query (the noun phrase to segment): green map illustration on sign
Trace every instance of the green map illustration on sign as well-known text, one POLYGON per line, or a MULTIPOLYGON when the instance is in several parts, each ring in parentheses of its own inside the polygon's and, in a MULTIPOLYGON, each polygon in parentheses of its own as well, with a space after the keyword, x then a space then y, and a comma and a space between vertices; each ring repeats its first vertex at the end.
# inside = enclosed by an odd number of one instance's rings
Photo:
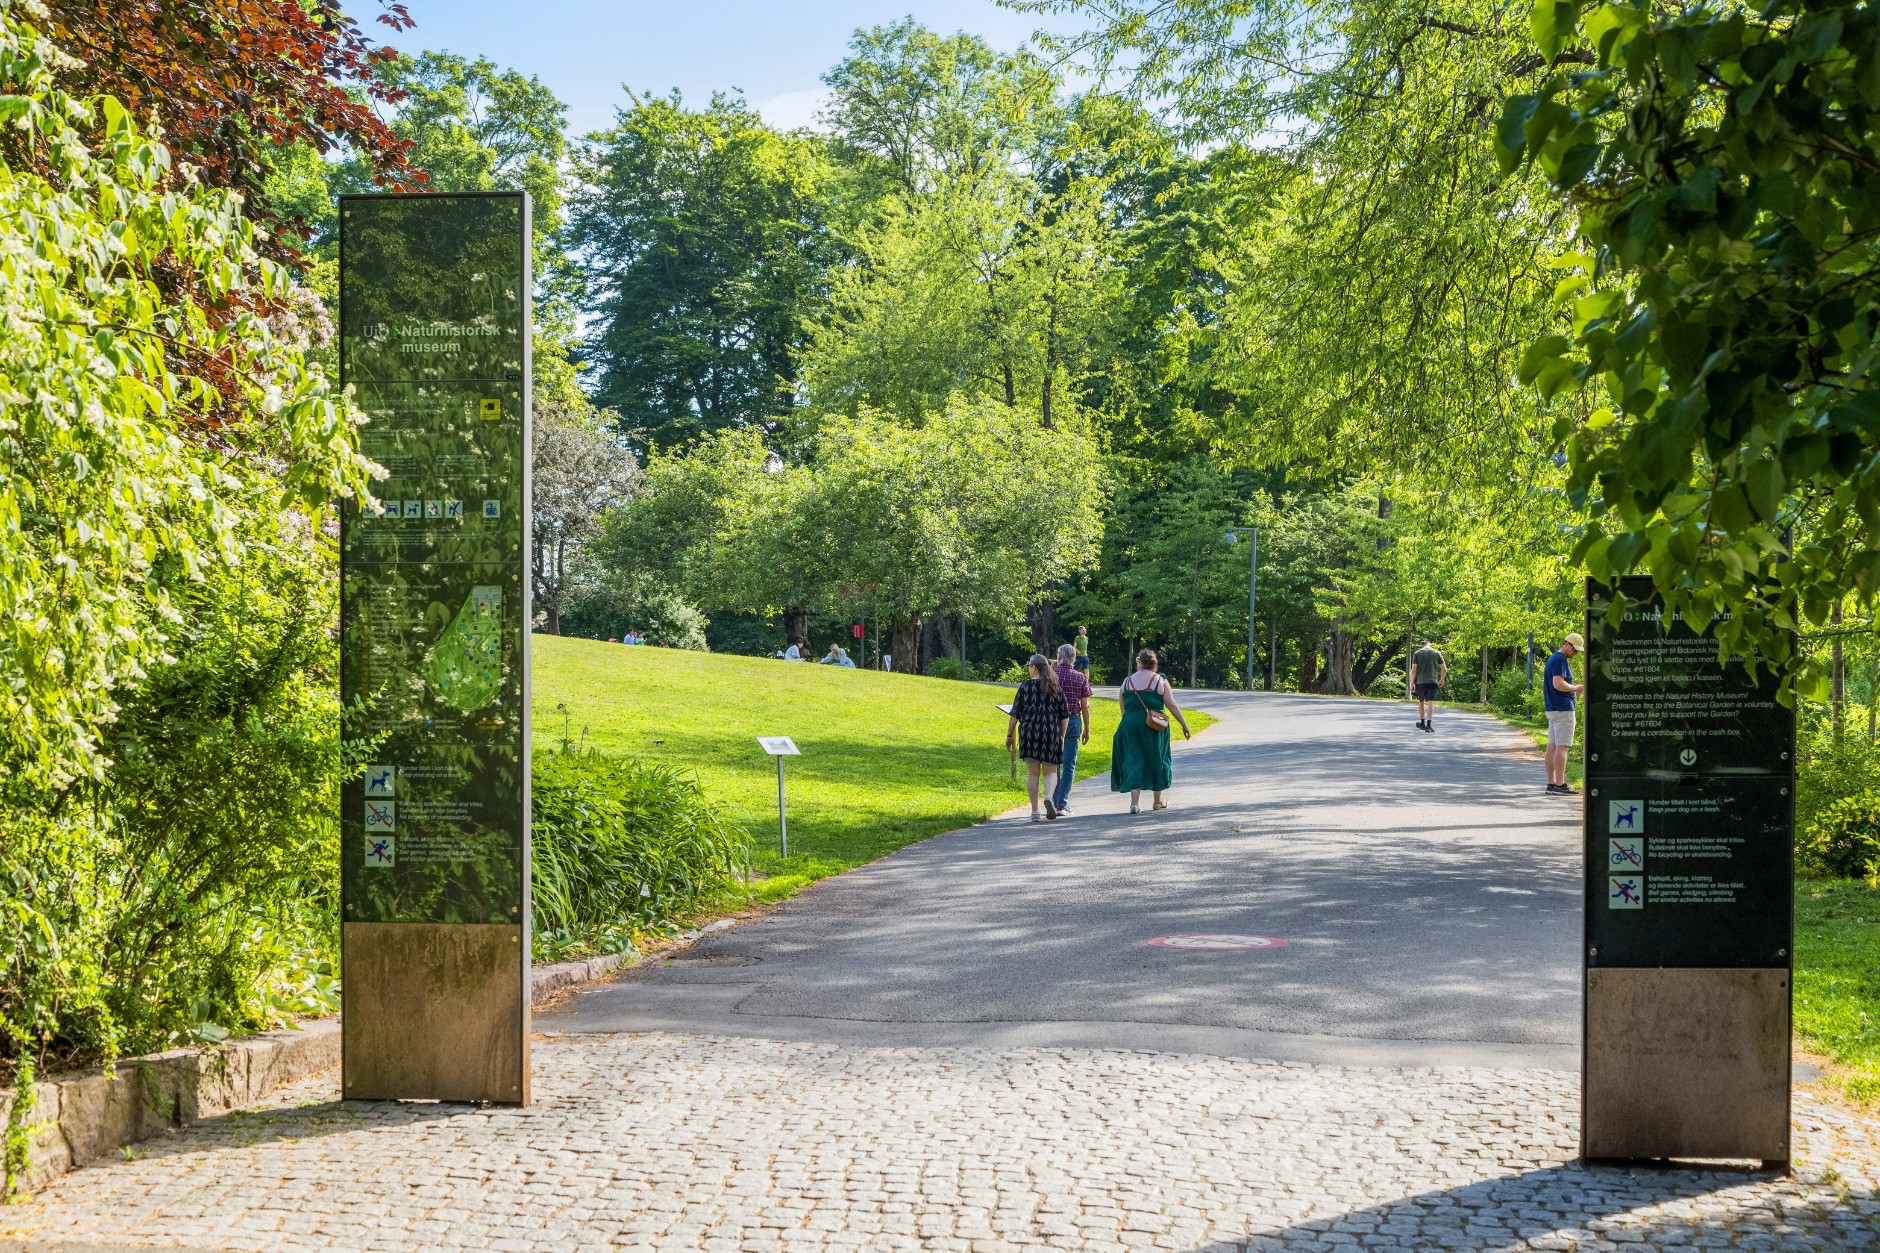
POLYGON ((496 586, 475 587, 453 621, 431 649, 425 661, 424 674, 439 700, 466 713, 482 708, 498 695, 502 682, 501 617, 502 589, 496 586))

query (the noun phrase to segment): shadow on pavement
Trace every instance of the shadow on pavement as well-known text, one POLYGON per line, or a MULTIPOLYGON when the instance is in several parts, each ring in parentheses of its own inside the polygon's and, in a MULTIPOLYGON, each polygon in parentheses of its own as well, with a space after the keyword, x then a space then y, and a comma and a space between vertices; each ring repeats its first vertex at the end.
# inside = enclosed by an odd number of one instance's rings
POLYGON ((1373 1245, 1446 1251, 1527 1249, 1530 1241, 1555 1238, 1543 1248, 1718 1248, 1870 1250, 1880 1245, 1880 1228, 1830 1189, 1782 1179, 1780 1172, 1721 1166, 1592 1166, 1570 1163, 1421 1194, 1283 1228, 1251 1231, 1244 1237, 1197 1246, 1191 1253, 1260 1253, 1314 1249, 1358 1249, 1373 1245), (1757 1193, 1734 1200, 1717 1195, 1753 1184, 1757 1193), (1711 1197, 1700 1216, 1690 1203, 1711 1197))

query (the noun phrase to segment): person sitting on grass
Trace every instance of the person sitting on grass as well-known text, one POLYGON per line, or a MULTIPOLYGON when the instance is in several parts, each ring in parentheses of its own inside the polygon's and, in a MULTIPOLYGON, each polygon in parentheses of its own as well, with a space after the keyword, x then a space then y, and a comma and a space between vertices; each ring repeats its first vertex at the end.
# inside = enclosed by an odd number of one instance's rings
POLYGON ((855 664, 839 643, 832 642, 828 653, 821 659, 820 664, 851 668, 855 668, 855 664))

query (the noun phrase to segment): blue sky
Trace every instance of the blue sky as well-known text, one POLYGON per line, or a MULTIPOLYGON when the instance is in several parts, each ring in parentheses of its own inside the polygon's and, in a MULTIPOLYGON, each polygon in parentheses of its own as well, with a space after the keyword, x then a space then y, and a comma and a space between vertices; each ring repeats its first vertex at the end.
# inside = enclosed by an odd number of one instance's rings
MULTIPOLYGON (((1073 22, 1006 10, 989 0, 662 0, 406 0, 418 27, 386 41, 406 52, 441 48, 464 56, 485 55, 497 63, 537 76, 570 106, 570 127, 576 135, 611 125, 623 85, 664 93, 675 87, 700 103, 714 90, 736 87, 776 126, 807 125, 821 96, 820 76, 840 58, 856 27, 886 24, 909 15, 944 33, 966 29, 1005 51, 1019 45, 1037 28, 1073 29, 1073 22)), ((366 20, 379 10, 370 0, 355 0, 348 8, 366 20)))

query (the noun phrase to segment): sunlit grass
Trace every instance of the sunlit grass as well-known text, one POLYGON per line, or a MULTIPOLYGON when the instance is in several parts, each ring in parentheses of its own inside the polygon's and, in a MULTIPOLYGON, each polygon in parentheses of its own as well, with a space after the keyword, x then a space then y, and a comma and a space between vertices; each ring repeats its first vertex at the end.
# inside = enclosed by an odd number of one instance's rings
MULTIPOLYGON (((1022 781, 1012 782, 1004 742, 1006 718, 995 706, 1011 701, 1009 687, 538 635, 533 638, 533 706, 537 750, 558 746, 564 736, 609 754, 631 755, 695 769, 702 784, 759 838, 754 868, 780 878, 764 895, 786 892, 784 877, 817 877, 872 860, 918 839, 974 823, 1027 802, 1022 781), (786 864, 777 854, 776 767, 755 741, 759 735, 790 735, 804 754, 785 761, 791 857, 786 864)), ((1108 772, 1115 703, 1096 700, 1094 735, 1079 759, 1079 779, 1108 772)), ((1192 711, 1189 720, 1197 731, 1214 720, 1192 711)))
POLYGON ((1860 880, 1802 879, 1797 882, 1794 993, 1795 1030, 1800 1043, 1849 1069, 1838 1083, 1851 1096, 1864 1101, 1880 1100, 1880 891, 1860 880))

